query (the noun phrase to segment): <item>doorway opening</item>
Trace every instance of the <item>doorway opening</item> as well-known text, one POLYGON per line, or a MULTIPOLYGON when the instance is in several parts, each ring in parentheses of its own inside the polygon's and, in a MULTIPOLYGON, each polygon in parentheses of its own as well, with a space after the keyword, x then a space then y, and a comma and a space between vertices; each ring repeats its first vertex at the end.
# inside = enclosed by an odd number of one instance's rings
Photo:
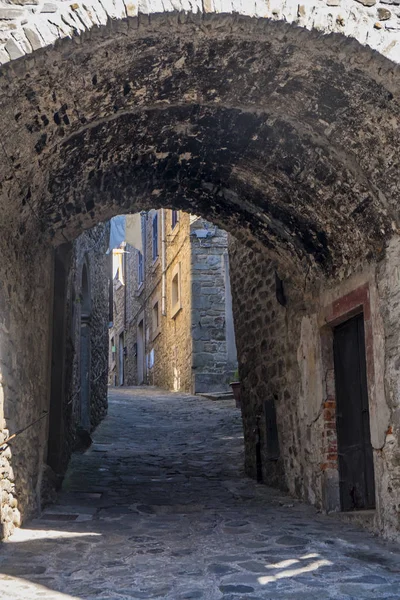
POLYGON ((364 325, 364 317, 362 312, 334 328, 333 334, 334 340, 334 360, 336 395, 336 422, 338 447, 339 487, 341 510, 346 511, 375 508, 375 492, 373 454, 371 442, 367 379, 364 325))

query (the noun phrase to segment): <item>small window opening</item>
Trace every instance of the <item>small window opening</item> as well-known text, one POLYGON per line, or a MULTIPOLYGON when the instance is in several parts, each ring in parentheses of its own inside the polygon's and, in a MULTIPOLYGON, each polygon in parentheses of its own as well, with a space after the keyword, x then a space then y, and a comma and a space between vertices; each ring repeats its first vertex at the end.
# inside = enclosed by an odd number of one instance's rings
POLYGON ((138 255, 138 287, 143 284, 144 280, 144 265, 143 254, 139 250, 138 255))
POLYGON ((152 253, 153 261, 155 261, 158 257, 159 252, 158 247, 158 213, 153 217, 152 228, 152 253))
POLYGON ((173 277, 172 282, 172 304, 174 308, 179 302, 179 277, 178 273, 173 277))
POLYGON ((153 309, 153 330, 157 330, 159 326, 159 305, 158 301, 154 304, 153 309))
POLYGON ((172 210, 171 219, 171 227, 173 230, 179 221, 179 211, 175 210, 172 210))

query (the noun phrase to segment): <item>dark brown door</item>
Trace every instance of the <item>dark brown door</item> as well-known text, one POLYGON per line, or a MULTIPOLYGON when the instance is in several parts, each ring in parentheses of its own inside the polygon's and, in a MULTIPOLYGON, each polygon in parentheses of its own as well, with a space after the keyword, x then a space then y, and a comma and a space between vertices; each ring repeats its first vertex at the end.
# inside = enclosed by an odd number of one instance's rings
POLYGON ((364 326, 363 314, 361 314, 347 321, 334 329, 334 359, 337 409, 336 408, 340 488, 341 507, 343 511, 375 508, 375 490, 373 460, 370 431, 366 368, 364 326))

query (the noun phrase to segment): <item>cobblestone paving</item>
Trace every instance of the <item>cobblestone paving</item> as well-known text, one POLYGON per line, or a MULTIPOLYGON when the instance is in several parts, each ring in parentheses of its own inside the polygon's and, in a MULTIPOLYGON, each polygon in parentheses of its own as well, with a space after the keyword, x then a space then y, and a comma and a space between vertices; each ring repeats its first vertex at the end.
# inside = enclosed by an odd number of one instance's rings
POLYGON ((46 510, 40 519, 34 520, 0 548, 0 599, 80 599, 127 600, 161 598, 172 600, 227 600, 400 599, 400 547, 386 543, 351 525, 344 524, 334 517, 324 517, 315 510, 244 477, 240 415, 231 401, 214 402, 185 395, 171 394, 152 389, 134 388, 111 393, 109 415, 94 434, 95 442, 87 452, 73 457, 58 504, 46 510))

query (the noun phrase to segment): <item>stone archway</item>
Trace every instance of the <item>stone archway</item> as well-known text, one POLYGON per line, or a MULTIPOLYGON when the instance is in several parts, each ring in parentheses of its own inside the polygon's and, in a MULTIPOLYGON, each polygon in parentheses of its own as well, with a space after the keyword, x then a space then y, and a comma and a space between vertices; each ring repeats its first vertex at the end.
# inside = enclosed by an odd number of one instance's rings
MULTIPOLYGON (((48 397, 47 380, 50 330, 42 315, 51 313, 51 275, 54 248, 71 241, 85 229, 116 214, 163 206, 195 212, 230 230, 246 249, 256 275, 248 289, 260 290, 266 279, 256 248, 275 261, 298 293, 312 281, 328 286, 380 261, 384 263, 386 245, 398 230, 399 75, 391 62, 343 36, 323 36, 279 22, 228 15, 193 15, 171 14, 114 23, 7 64, 2 72, 0 129, 4 140, 0 168, 3 175, 0 200, 2 271, 5 313, 8 323, 0 341, 14 340, 14 355, 4 359, 4 370, 12 387, 16 372, 25 374, 18 383, 21 401, 15 419, 21 418, 27 405, 34 416, 40 395, 48 397), (25 335, 36 336, 43 352, 38 361, 24 346, 25 335), (41 305, 32 295, 40 291, 41 305)), ((258 387, 263 395, 262 367, 251 372, 248 366, 260 353, 244 344, 241 354, 248 361, 245 372, 249 392, 258 387)), ((291 366, 271 365, 271 379, 287 368, 289 384, 298 387, 298 369, 291 356, 291 366)), ((294 307, 302 317, 318 295, 314 289, 294 307)), ((297 479, 292 491, 304 496, 301 488, 302 462, 290 457, 297 479)), ((302 448, 302 436, 291 422, 294 441, 287 444, 302 448)), ((295 344, 301 328, 298 317, 289 343, 295 344)), ((40 459, 26 466, 27 473, 40 467, 40 459)), ((252 313, 247 305, 242 314, 249 324, 252 313)), ((313 469, 312 486, 320 485, 313 469)), ((262 298, 258 299, 258 312, 262 312, 262 298)))

